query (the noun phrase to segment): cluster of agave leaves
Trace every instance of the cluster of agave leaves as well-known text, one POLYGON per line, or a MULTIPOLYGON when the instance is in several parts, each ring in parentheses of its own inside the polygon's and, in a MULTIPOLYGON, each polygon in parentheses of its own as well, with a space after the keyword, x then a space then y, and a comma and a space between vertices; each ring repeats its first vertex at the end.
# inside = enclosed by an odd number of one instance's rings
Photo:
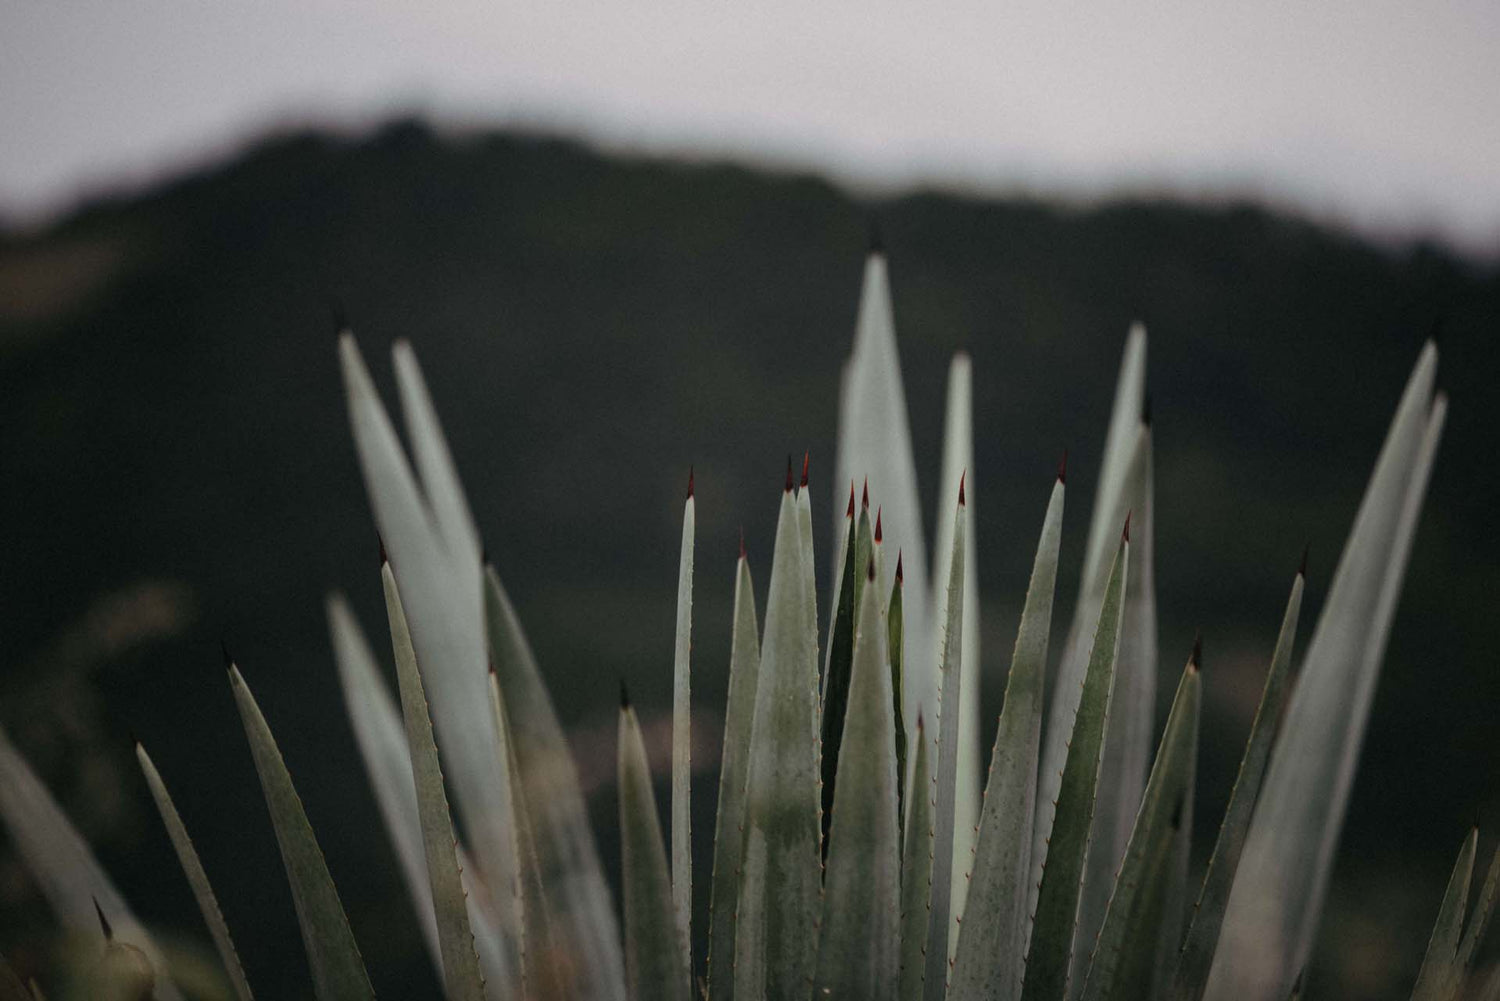
MULTIPOLYGON (((1296 574, 1242 762, 1202 884, 1187 879, 1202 683, 1194 648, 1152 756, 1157 659, 1152 571, 1151 429, 1143 414, 1146 335, 1129 334, 1097 490, 1076 609, 1059 658, 1048 726, 1042 720, 1065 490, 1063 468, 1050 489, 984 787, 978 741, 979 668, 968 359, 951 367, 938 538, 929 575, 883 253, 871 253, 843 395, 836 512, 832 591, 821 648, 806 462, 799 491, 788 466, 762 623, 744 550, 738 559, 704 980, 694 980, 690 807, 690 648, 695 511, 691 481, 684 511, 675 652, 669 843, 664 840, 638 721, 622 691, 618 755, 623 931, 590 830, 574 761, 515 612, 480 540, 410 346, 394 348, 410 461, 350 335, 340 346, 356 448, 384 546, 381 570, 400 698, 392 701, 366 638, 342 597, 328 601, 334 651, 354 731, 450 1001, 586 999, 847 999, 1064 1001, 1137 998, 1279 1001, 1297 994, 1324 898, 1371 699, 1447 404, 1434 390, 1436 348, 1426 344, 1405 389, 1296 677, 1291 662, 1306 569, 1296 574)), ((171 966, 26 764, 0 735, 0 811, 64 925, 109 941, 74 989, 92 997, 180 999, 171 966)), ((316 996, 325 1001, 369 999, 373 992, 338 896, 270 729, 237 667, 228 671, 293 893, 316 996)), ((1412 997, 1426 1001, 1464 996, 1500 881, 1500 855, 1470 904, 1478 831, 1465 839, 1412 997)), ((240 1001, 252 996, 204 870, 151 758, 138 746, 141 766, 240 1001)), ((39 997, 0 963, 0 1001, 39 997)))

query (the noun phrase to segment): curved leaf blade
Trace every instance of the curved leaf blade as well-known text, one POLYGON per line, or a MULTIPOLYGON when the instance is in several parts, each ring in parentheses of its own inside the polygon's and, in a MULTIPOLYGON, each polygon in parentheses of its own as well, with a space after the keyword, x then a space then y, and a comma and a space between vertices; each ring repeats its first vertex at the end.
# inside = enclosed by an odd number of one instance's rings
POLYGON ((915 999, 923 996, 927 948, 933 862, 933 829, 932 825, 934 778, 930 767, 929 742, 926 737, 923 716, 919 712, 913 737, 912 769, 902 847, 901 938, 899 998, 915 999))
POLYGON ((1463 842, 1443 898, 1411 996, 1411 1001, 1450 1001, 1458 997, 1463 983, 1464 972, 1459 961, 1460 945, 1477 847, 1478 827, 1472 829, 1463 842))
POLYGON ((680 553, 674 650, 672 733, 671 840, 671 890, 686 968, 691 969, 692 851, 691 842, 691 649, 692 593, 695 526, 695 500, 692 493, 690 488, 684 507, 680 553))

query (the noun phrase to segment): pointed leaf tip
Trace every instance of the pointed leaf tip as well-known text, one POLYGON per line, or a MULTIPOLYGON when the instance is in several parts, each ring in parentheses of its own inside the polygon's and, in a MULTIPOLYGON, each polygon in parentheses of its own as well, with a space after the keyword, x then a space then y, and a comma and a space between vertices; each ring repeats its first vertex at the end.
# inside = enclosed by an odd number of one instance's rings
POLYGON ((351 331, 351 325, 345 304, 339 296, 331 293, 328 296, 328 304, 331 318, 336 336, 346 333, 351 331))
POLYGON ((1202 640, 1201 633, 1196 633, 1194 642, 1189 661, 1189 667, 1195 671, 1201 666, 1202 644, 1202 640))
POLYGON ((220 647, 225 669, 232 669, 235 662, 227 647, 227 643, 221 638, 220 647))
POLYGON ((1298 575, 1305 580, 1307 573, 1307 567, 1310 545, 1305 545, 1299 566, 1298 575))
POLYGON ((800 487, 804 489, 808 486, 809 474, 810 450, 804 452, 804 458, 801 475, 800 487))
POLYGON ((742 561, 746 559, 747 554, 746 550, 743 526, 740 526, 739 535, 739 551, 738 558, 742 561))
POLYGON ((876 544, 883 542, 882 517, 883 507, 878 507, 875 527, 874 532, 873 540, 876 544))
POLYGON ((867 580, 872 581, 875 579, 875 566, 873 556, 867 562, 867 580))
POLYGON ((619 698, 621 710, 628 710, 631 706, 631 702, 625 682, 622 677, 619 681, 619 698))
POLYGON ((1058 466, 1057 475, 1058 482, 1065 483, 1066 481, 1068 450, 1065 448, 1058 466))
POLYGON ((867 509, 869 504, 869 499, 868 478, 867 475, 864 481, 861 499, 861 505, 862 509, 867 509))
POLYGON ((902 558, 902 554, 899 549, 895 575, 896 584, 900 585, 904 583, 904 578, 902 558))
POLYGON ((97 898, 98 897, 91 897, 94 907, 101 929, 106 941, 113 941, 114 937, 113 929, 104 914, 97 898))
POLYGON ((793 489, 794 485, 792 457, 789 452, 787 459, 787 464, 784 488, 784 492, 790 493, 793 489))
POLYGON ((851 481, 849 499, 846 514, 846 518, 853 519, 855 508, 855 489, 852 479, 851 481))
POLYGON ((377 537, 379 557, 379 562, 382 567, 389 563, 388 553, 382 535, 377 531, 377 537))
POLYGON ((691 464, 689 474, 686 496, 687 499, 692 499, 694 496, 694 468, 691 464))
POLYGON ((958 494, 958 504, 965 507, 966 501, 965 489, 966 477, 966 469, 961 475, 958 494))
POLYGON ((1133 514, 1133 509, 1127 513, 1122 533, 1122 540, 1128 543, 1130 539, 1130 528, 1131 518, 1133 514))
POLYGON ((872 214, 869 220, 868 251, 869 255, 885 255, 885 247, 883 236, 878 217, 872 214))
POLYGON ((1152 423, 1152 397, 1148 392, 1143 398, 1141 417, 1141 424, 1149 429, 1152 423))

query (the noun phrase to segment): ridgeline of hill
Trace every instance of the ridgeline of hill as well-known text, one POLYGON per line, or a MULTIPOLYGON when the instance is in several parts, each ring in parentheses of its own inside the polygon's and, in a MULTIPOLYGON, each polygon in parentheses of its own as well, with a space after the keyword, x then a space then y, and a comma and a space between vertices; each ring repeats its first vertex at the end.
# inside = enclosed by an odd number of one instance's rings
MULTIPOLYGON (((405 122, 358 141, 309 134, 276 139, 215 170, 135 199, 91 205, 44 234, 0 236, 0 620, 0 718, 94 836, 149 921, 196 930, 192 904, 127 756, 131 728, 151 747, 199 843, 253 977, 269 997, 295 997, 304 967, 273 841, 219 665, 219 639, 229 642, 277 731, 383 994, 421 997, 433 984, 340 707, 322 611, 326 591, 345 588, 374 636, 382 624, 373 531, 346 426, 330 316, 346 309, 381 385, 390 389, 389 342, 410 337, 425 368, 489 549, 517 600, 566 722, 587 729, 606 713, 619 675, 647 707, 668 705, 680 489, 694 463, 700 500, 695 698, 705 710, 722 706, 733 561, 741 524, 763 589, 784 456, 811 448, 820 552, 840 485, 830 484, 839 372, 850 343, 869 216, 877 211, 887 246, 927 523, 932 526, 946 360, 959 347, 974 355, 977 434, 974 486, 983 598, 984 713, 992 729, 1041 513, 1058 454, 1071 450, 1061 619, 1067 621, 1122 340, 1130 320, 1148 323, 1157 451, 1157 576, 1163 679, 1175 678, 1197 628, 1204 632, 1208 721, 1196 822, 1199 849, 1211 842, 1299 554, 1312 545, 1307 635, 1408 368, 1439 317, 1451 416, 1375 707, 1312 984, 1342 996, 1393 997, 1412 980, 1455 848, 1478 809, 1486 831, 1500 825, 1499 620, 1500 471, 1494 466, 1500 271, 1422 244, 1394 250, 1254 207, 1124 201, 1084 209, 928 194, 865 203, 816 178, 659 161, 609 159, 565 142, 500 135, 445 139, 405 122)), ((36 946, 40 916, 15 879, 1 879, 0 909, 27 917, 0 944, 13 958, 36 946)), ((698 858, 708 861, 714 783, 696 783, 698 858)), ((605 856, 613 865, 613 792, 593 798, 605 856)))

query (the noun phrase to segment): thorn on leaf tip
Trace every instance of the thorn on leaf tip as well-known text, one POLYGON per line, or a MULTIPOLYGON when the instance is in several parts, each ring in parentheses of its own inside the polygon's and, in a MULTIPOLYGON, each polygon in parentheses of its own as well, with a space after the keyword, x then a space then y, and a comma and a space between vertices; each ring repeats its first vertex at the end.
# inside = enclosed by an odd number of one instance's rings
POLYGON ((883 507, 878 507, 873 539, 876 544, 883 542, 882 517, 883 507))
POLYGON ((631 707, 631 703, 627 687, 625 681, 621 677, 619 684, 620 708, 625 711, 631 707))
POLYGON ((1201 666, 1202 646, 1202 640, 1201 633, 1196 633, 1194 642, 1189 662, 1191 668, 1196 669, 1201 666))
POLYGON ((800 482, 800 487, 804 489, 808 486, 809 476, 810 450, 804 452, 804 456, 800 482))
POLYGON ((377 538, 380 564, 383 566, 389 562, 388 553, 381 534, 377 532, 377 538))
POLYGON ((853 481, 851 480, 848 506, 846 512, 846 518, 853 518, 855 507, 855 490, 853 481))
POLYGON ((1065 448, 1058 466, 1057 477, 1058 482, 1065 483, 1066 481, 1068 450, 1065 448))
POLYGON ((114 933, 110 924, 103 912, 102 908, 96 897, 91 897, 102 932, 107 941, 112 941, 114 937, 114 933))
POLYGON ((966 477, 966 469, 961 475, 958 494, 958 504, 963 507, 966 503, 966 495, 965 491, 966 477))
POLYGON ((790 493, 794 487, 792 457, 789 452, 787 462, 784 491, 790 493))
POLYGON ((869 498, 868 477, 866 476, 863 486, 861 500, 861 505, 862 509, 867 509, 869 505, 869 498))
POLYGON ((902 559, 902 553, 898 549, 898 557, 895 574, 896 583, 900 585, 904 583, 904 579, 902 559))
POLYGON ((1133 510, 1127 513, 1122 533, 1122 540, 1127 543, 1130 541, 1130 526, 1133 510))
POLYGON ((1310 545, 1305 545, 1299 566, 1298 575, 1306 580, 1308 559, 1310 545))
POLYGON ((686 495, 687 499, 692 499, 694 496, 694 486, 695 472, 694 467, 690 465, 689 475, 686 495))

